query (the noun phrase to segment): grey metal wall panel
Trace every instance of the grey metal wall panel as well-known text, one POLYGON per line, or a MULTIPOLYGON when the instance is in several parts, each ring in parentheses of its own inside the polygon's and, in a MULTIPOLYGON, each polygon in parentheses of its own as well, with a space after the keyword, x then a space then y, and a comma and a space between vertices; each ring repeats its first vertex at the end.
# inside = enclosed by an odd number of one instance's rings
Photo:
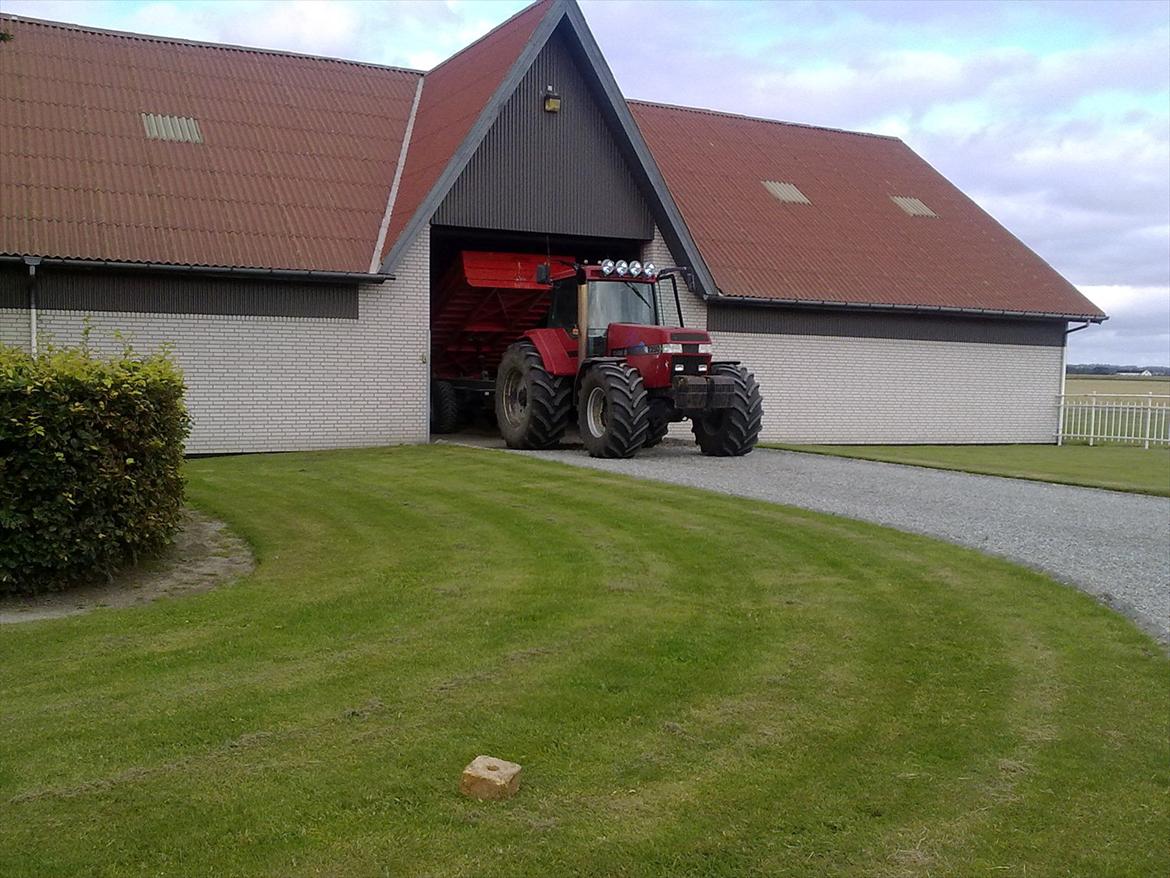
POLYGON ((433 218, 435 224, 514 231, 650 240, 654 229, 651 213, 589 85, 559 33, 554 34, 537 58, 433 218), (550 84, 562 98, 560 113, 546 113, 543 108, 543 95, 550 84))
POLYGON ((28 270, 24 265, 18 266, 0 266, 0 308, 27 308, 27 274, 28 270))
MULTIPOLYGON (((358 287, 280 282, 208 278, 177 275, 157 275, 65 270, 41 267, 38 271, 37 305, 44 310, 92 311, 172 314, 189 314, 358 319, 358 287)), ((0 306, 27 308, 28 301, 21 285, 15 296, 8 293, 9 282, 0 274, 0 306)))
POLYGON ((761 334, 782 334, 798 336, 829 336, 845 338, 874 338, 1062 347, 1066 324, 1060 321, 1020 320, 953 316, 888 314, 722 305, 711 301, 708 311, 708 328, 714 331, 761 334))

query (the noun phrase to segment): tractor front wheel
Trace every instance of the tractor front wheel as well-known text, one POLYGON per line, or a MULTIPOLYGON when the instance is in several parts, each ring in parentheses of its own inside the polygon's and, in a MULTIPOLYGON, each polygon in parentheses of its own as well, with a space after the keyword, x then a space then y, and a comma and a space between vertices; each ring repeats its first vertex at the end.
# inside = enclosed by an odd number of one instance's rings
POLYGON ((762 422, 762 400, 757 383, 751 373, 741 366, 730 364, 715 364, 711 370, 711 375, 731 377, 735 384, 732 406, 697 415, 692 418, 692 429, 702 454, 712 456, 742 456, 752 451, 757 442, 762 422))
POLYGON ((495 414, 500 431, 509 448, 535 450, 546 449, 557 445, 567 428, 570 413, 572 386, 571 378, 551 375, 545 368, 539 353, 531 342, 521 341, 508 346, 497 372, 495 395, 495 414))
POLYGON ((644 445, 649 433, 649 407, 647 394, 640 373, 625 364, 601 363, 590 368, 582 381, 578 407, 578 422, 581 438, 590 455, 599 458, 630 458, 644 445))

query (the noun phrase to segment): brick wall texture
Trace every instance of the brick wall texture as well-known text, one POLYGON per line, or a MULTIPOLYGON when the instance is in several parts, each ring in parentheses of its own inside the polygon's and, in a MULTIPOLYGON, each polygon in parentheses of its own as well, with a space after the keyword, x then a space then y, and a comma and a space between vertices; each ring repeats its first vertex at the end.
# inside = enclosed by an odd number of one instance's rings
POLYGON ((1052 347, 909 340, 725 333, 712 333, 715 356, 740 359, 753 371, 761 385, 765 409, 762 437, 769 440, 800 443, 885 444, 1041 443, 1054 441, 1061 370, 1061 348, 1052 347))
POLYGON ((0 309, 0 344, 28 349, 30 336, 30 320, 28 311, 20 310, 0 309))
MULTIPOLYGON (((41 338, 61 345, 77 343, 87 316, 93 328, 91 345, 118 350, 117 331, 141 351, 170 345, 186 376, 193 429, 188 445, 189 453, 247 452, 367 446, 428 440, 429 240, 424 233, 398 267, 397 280, 360 290, 359 320, 55 311, 40 311, 41 338)), ((810 443, 972 443, 1053 441, 1062 365, 1060 347, 863 338, 712 332, 716 358, 741 360, 757 375, 765 400, 765 440, 810 443)), ((0 310, 0 342, 28 347, 28 311, 0 310)), ((679 291, 686 326, 707 328, 706 304, 680 280, 679 291)), ((676 263, 659 233, 644 249, 643 258, 664 267, 676 263)), ((689 424, 673 427, 672 435, 690 438, 689 424)), ((673 302, 663 296, 666 317, 673 313, 673 302)))
MULTIPOLYGON (((393 282, 363 287, 359 293, 359 320, 249 316, 150 314, 109 312, 40 311, 41 339, 61 345, 77 343, 87 316, 92 326, 91 346, 118 351, 117 331, 139 351, 152 351, 169 344, 186 378, 193 429, 186 448, 189 453, 251 452, 367 446, 427 441, 429 281, 429 237, 423 234, 403 260, 393 282)), ((0 338, 28 346, 28 311, 1 311, 0 338)))

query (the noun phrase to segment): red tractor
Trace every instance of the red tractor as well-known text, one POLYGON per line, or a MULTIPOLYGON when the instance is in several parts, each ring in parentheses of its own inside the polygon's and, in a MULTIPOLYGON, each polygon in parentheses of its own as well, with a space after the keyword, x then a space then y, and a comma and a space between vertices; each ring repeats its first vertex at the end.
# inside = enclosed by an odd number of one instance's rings
POLYGON ((663 440, 670 423, 690 419, 697 444, 704 455, 741 456, 754 449, 762 423, 762 401, 754 376, 735 361, 713 362, 710 336, 704 331, 683 328, 674 269, 658 272, 653 264, 606 260, 596 264, 583 264, 559 257, 466 251, 435 297, 431 320, 436 353, 432 406, 453 410, 459 397, 494 395, 494 411, 501 434, 511 449, 546 449, 559 444, 575 408, 581 440, 593 457, 626 458, 663 440), (660 299, 668 280, 679 326, 664 326, 660 299), (494 368, 494 394, 488 380, 494 368))

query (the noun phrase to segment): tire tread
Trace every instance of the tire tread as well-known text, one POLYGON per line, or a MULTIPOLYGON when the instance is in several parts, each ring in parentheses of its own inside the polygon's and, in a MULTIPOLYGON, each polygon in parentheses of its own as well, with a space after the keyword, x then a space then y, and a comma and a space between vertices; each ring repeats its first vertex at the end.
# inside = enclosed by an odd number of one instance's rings
POLYGON ((758 385, 753 375, 744 367, 732 364, 714 364, 710 374, 731 377, 736 381, 732 406, 722 412, 718 426, 712 427, 703 419, 694 419, 692 429, 701 452, 705 455, 727 457, 742 456, 751 452, 757 443, 762 424, 763 406, 758 385))
POLYGON ((643 447, 649 434, 650 425, 648 396, 640 372, 623 363, 600 363, 593 366, 583 382, 579 410, 579 426, 583 442, 591 456, 602 458, 628 458, 633 456, 643 447), (586 400, 593 378, 606 389, 609 405, 607 434, 599 439, 590 435, 587 426, 586 400))
POLYGON ((528 376, 528 417, 523 434, 513 437, 508 436, 504 427, 505 420, 501 412, 500 375, 497 376, 496 407, 497 420, 509 447, 528 450, 542 450, 554 447, 560 442, 569 423, 571 407, 572 384, 571 379, 550 374, 544 366, 541 356, 531 341, 523 340, 510 345, 501 361, 500 374, 506 368, 511 368, 513 360, 520 359, 516 367, 524 370, 528 376))

